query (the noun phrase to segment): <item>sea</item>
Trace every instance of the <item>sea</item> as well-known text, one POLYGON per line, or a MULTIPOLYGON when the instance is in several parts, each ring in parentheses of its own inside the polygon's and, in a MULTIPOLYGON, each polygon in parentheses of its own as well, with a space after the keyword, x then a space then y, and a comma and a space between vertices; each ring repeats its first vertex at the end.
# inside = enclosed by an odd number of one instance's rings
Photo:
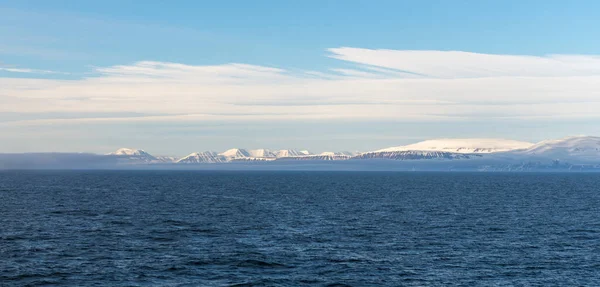
POLYGON ((248 171, 0 171, 0 286, 600 286, 600 173, 373 172, 248 171))

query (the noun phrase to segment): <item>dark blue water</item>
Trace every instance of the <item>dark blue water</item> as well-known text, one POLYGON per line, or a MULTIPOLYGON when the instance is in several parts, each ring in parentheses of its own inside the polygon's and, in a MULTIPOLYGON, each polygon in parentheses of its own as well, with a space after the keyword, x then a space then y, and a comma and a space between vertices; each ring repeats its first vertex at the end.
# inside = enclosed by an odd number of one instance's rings
POLYGON ((0 286, 433 286, 449 285, 474 286, 600 286, 600 174, 496 174, 474 173, 228 172, 151 172, 147 171, 27 172, 0 172, 0 286))

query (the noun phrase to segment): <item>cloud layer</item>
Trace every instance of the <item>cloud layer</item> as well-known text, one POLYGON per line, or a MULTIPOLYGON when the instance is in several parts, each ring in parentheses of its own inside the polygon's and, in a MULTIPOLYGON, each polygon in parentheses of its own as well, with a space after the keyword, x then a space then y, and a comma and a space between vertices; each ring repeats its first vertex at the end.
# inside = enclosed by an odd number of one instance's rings
POLYGON ((495 77, 563 77, 600 75, 600 56, 578 55, 559 55, 535 56, 511 55, 498 55, 474 53, 458 51, 427 51, 393 50, 377 50, 345 47, 329 49, 330 57, 342 60, 370 66, 388 68, 412 77, 436 78, 445 79, 495 77))
POLYGON ((254 121, 285 120, 293 121, 312 120, 322 121, 347 120, 437 121, 441 120, 524 119, 597 118, 600 107, 600 57, 580 55, 552 55, 541 57, 517 55, 494 55, 446 51, 418 51, 376 50, 342 47, 329 50, 329 56, 353 64, 354 68, 333 68, 327 71, 290 71, 276 68, 242 64, 229 64, 209 66, 194 66, 182 64, 146 61, 125 65, 97 68, 95 76, 76 80, 0 78, 0 113, 40 115, 26 118, 0 118, 0 125, 32 125, 101 122, 136 122, 254 121), (95 117, 73 117, 67 115, 89 113, 95 117), (114 115, 124 113, 140 115, 123 117, 114 115))

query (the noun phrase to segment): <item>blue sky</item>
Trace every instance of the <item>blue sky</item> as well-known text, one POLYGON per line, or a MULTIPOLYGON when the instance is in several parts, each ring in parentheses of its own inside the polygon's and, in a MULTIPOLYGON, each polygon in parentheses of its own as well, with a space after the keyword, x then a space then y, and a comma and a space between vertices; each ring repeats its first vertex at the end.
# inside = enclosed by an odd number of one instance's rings
POLYGON ((596 111, 600 71, 599 48, 600 2, 592 1, 172 1, 0 1, 0 107, 0 152, 57 151, 107 152, 122 146, 143 148, 152 153, 182 155, 195 151, 222 150, 233 147, 262 148, 306 148, 314 150, 368 150, 439 137, 497 137, 533 141, 576 134, 600 134, 596 111))

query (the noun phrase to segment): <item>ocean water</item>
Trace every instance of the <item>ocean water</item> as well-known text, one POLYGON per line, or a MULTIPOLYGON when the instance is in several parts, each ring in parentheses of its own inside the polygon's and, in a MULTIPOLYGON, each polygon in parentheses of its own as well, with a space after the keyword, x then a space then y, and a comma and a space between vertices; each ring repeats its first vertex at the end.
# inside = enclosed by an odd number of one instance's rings
POLYGON ((600 174, 466 173, 299 172, 85 171, 0 171, 0 286, 471 286, 600 286, 600 174))

